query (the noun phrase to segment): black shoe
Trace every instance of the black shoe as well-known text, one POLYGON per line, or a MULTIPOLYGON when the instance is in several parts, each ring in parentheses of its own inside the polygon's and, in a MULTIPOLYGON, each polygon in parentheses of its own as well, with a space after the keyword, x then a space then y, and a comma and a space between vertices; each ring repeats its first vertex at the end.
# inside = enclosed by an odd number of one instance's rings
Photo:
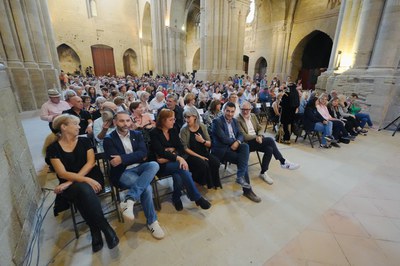
POLYGON ((333 147, 340 148, 340 145, 339 144, 335 142, 331 142, 331 144, 333 147))
POLYGON ((103 247, 103 241, 100 229, 97 227, 90 227, 90 229, 92 240, 92 250, 94 253, 100 251, 103 247))
POLYGON ((328 144, 320 144, 320 148, 323 148, 328 149, 332 147, 328 144))
POLYGON ((107 223, 102 230, 103 234, 104 233, 107 245, 109 249, 113 249, 115 247, 119 244, 119 239, 116 234, 113 228, 107 223))
POLYGON ((199 198, 199 199, 195 201, 196 205, 201 207, 203 209, 209 209, 211 207, 211 203, 202 197, 199 198))
POLYGON ((256 195, 251 189, 245 191, 244 190, 243 195, 246 197, 250 200, 257 203, 261 202, 261 198, 256 195))
POLYGON ((173 204, 177 212, 178 211, 182 211, 183 209, 183 205, 181 200, 179 199, 178 201, 174 201, 173 204))
POLYGON ((339 141, 337 140, 332 136, 325 136, 325 138, 328 142, 332 143, 336 143, 339 141))

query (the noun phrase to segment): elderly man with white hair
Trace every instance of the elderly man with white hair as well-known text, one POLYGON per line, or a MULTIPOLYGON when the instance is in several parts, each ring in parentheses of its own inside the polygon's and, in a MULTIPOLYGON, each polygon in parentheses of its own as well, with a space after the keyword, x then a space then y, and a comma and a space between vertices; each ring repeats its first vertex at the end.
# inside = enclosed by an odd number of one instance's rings
POLYGON ((281 167, 285 169, 294 170, 300 167, 299 164, 292 163, 285 159, 279 151, 273 138, 267 137, 262 136, 262 128, 255 114, 251 113, 252 105, 246 101, 241 104, 241 110, 240 114, 237 119, 239 124, 239 129, 243 136, 245 141, 249 146, 250 152, 255 151, 259 151, 264 153, 261 164, 260 178, 270 185, 274 184, 273 183, 273 179, 267 174, 267 172, 272 155, 274 155, 275 159, 280 161, 281 167))
POLYGON ((159 109, 163 106, 164 106, 165 102, 165 96, 163 92, 159 91, 158 91, 155 96, 150 102, 149 106, 149 110, 153 112, 158 110, 159 109))

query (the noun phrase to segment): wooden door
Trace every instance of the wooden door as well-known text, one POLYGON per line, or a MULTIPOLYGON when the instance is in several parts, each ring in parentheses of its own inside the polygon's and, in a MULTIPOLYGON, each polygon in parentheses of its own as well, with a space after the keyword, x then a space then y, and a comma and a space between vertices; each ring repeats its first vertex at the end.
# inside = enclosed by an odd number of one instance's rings
POLYGON ((113 48, 109 47, 103 47, 105 46, 100 47, 92 46, 91 48, 94 67, 94 71, 96 76, 100 76, 107 75, 115 76, 116 75, 114 59, 113 52, 113 48))

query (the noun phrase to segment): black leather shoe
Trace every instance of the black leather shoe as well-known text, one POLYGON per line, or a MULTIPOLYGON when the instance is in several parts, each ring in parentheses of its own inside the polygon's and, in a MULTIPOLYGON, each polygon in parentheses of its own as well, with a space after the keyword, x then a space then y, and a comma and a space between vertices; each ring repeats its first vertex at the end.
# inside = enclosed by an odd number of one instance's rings
POLYGON ((333 147, 340 148, 340 145, 334 142, 331 143, 331 144, 333 147))
POLYGON ((182 211, 183 209, 183 205, 181 200, 180 199, 177 201, 173 202, 174 208, 175 206, 176 211, 182 211))
POLYGON ((113 228, 107 223, 107 225, 102 230, 105 236, 106 242, 109 249, 113 249, 115 247, 119 244, 119 239, 116 234, 113 228))
POLYGON ((90 229, 92 240, 92 250, 94 253, 97 252, 103 248, 103 241, 100 229, 96 227, 90 227, 90 229))
POLYGON ((246 197, 250 200, 257 203, 261 202, 261 198, 259 197, 250 189, 250 190, 245 191, 244 190, 243 195, 246 197))
POLYGON ((195 201, 196 205, 201 207, 203 209, 209 209, 211 207, 211 203, 202 197, 199 198, 199 199, 195 201))

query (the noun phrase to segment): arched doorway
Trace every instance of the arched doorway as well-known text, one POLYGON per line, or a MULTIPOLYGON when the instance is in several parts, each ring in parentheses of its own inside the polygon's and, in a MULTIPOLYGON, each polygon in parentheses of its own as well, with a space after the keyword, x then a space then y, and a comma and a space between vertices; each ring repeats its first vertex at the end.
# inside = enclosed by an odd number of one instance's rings
POLYGON ((138 65, 137 56, 134 50, 133 49, 130 49, 126 50, 123 56, 123 61, 124 71, 125 75, 129 75, 134 76, 137 74, 136 70, 137 72, 138 65))
POLYGON ((153 59, 152 35, 152 21, 150 5, 147 1, 144 8, 144 9, 142 25, 142 32, 141 30, 143 49, 143 70, 148 73, 149 73, 154 70, 153 59))
POLYGON ((115 76, 116 74, 115 68, 115 64, 113 52, 113 48, 109 46, 100 44, 96 45, 91 46, 93 62, 95 75, 97 76, 101 76, 105 75, 110 76, 115 76))
POLYGON ((81 62, 79 57, 77 53, 69 46, 65 44, 62 44, 57 47, 57 51, 61 69, 66 73, 71 74, 76 74, 80 73, 81 69, 81 62))
POLYGON ((297 77, 298 79, 302 79, 303 89, 310 89, 314 88, 318 77, 324 69, 328 67, 331 52, 333 43, 331 38, 325 33, 320 31, 313 31, 301 40, 295 49, 292 56, 292 62, 291 73, 292 77, 297 77))
POLYGON ((192 70, 195 71, 199 70, 200 68, 200 47, 196 52, 193 57, 192 66, 192 70))
POLYGON ((254 75, 259 74, 259 77, 264 77, 267 71, 267 62, 265 58, 264 57, 260 57, 256 62, 254 71, 254 75))
POLYGON ((243 72, 244 70, 245 74, 248 74, 249 61, 249 57, 247 55, 243 55, 243 72))

